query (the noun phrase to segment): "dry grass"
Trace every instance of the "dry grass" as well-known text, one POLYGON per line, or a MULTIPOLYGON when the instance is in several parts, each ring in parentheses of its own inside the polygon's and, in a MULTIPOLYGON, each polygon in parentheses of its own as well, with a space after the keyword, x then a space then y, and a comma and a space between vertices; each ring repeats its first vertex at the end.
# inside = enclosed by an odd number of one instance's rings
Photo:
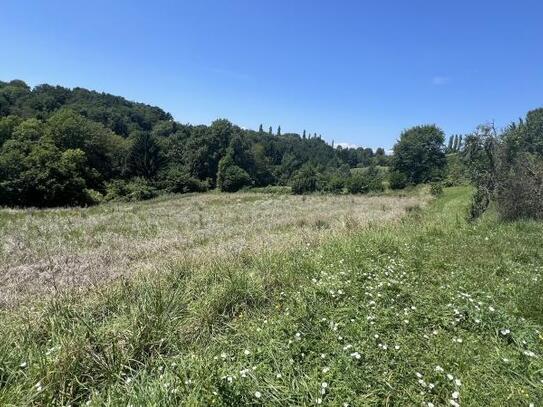
POLYGON ((173 261, 197 266, 234 257, 238 259, 271 250, 281 250, 304 244, 313 246, 330 237, 348 233, 371 223, 380 223, 399 218, 407 209, 426 203, 427 195, 369 197, 365 196, 299 196, 253 193, 223 194, 210 193, 205 194, 165 197, 146 202, 109 204, 91 208, 41 210, 0 210, 0 268, 0 307, 11 306, 29 297, 35 298, 70 287, 83 289, 142 271, 157 271, 173 261))

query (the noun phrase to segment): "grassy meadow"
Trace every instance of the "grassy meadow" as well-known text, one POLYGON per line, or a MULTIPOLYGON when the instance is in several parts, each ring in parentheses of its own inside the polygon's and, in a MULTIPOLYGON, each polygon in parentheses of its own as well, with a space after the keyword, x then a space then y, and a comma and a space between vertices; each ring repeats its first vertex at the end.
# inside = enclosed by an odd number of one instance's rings
POLYGON ((18 210, 8 209, 0 210, 0 306, 10 306, 29 298, 42 298, 46 294, 54 294, 67 289, 95 287, 112 280, 130 276, 142 272, 160 273, 172 266, 194 267, 252 257, 257 253, 285 250, 304 245, 316 245, 331 237, 351 233, 361 226, 400 218, 407 209, 425 205, 427 197, 421 189, 405 194, 392 194, 388 196, 356 196, 322 195, 297 196, 281 193, 193 194, 168 196, 148 201, 106 204, 88 208, 36 210, 28 209, 18 210))
POLYGON ((33 211, 1 210, 3 307, 0 313, 0 401, 1 406, 37 405, 146 406, 328 405, 333 406, 399 405, 430 406, 538 406, 543 404, 543 224, 533 221, 499 223, 490 210, 477 224, 464 221, 471 190, 456 186, 434 200, 415 192, 406 197, 296 196, 244 193, 228 195, 212 194, 163 198, 149 202, 105 205, 87 209, 33 211))

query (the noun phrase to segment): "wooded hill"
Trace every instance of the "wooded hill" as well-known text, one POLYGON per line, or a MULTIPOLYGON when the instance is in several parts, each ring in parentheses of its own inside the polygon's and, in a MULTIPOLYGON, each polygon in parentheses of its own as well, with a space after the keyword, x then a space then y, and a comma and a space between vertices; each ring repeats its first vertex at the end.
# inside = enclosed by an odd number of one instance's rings
POLYGON ((170 114, 157 107, 129 101, 121 97, 80 88, 69 89, 61 86, 40 85, 32 88, 19 79, 0 83, 0 205, 19 206, 39 206, 86 205, 113 198, 142 199, 154 196, 158 191, 177 192, 201 191, 217 187, 228 192, 251 186, 288 185, 296 182, 296 178, 311 176, 322 190, 333 190, 352 168, 387 163, 383 148, 374 152, 369 148, 334 148, 315 133, 310 132, 281 134, 281 129, 264 131, 262 124, 258 131, 243 129, 223 119, 217 120, 209 126, 184 124, 175 121, 170 114))

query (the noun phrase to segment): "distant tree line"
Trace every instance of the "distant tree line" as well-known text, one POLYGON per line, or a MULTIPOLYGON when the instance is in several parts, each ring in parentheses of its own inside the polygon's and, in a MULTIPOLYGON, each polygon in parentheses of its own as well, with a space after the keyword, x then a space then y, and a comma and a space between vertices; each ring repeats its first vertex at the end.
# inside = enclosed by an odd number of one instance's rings
POLYGON ((473 134, 449 136, 447 145, 444 132, 435 125, 417 125, 402 132, 390 157, 381 149, 335 147, 328 144, 315 132, 283 133, 280 125, 274 134, 272 126, 265 131, 262 123, 257 131, 242 129, 224 119, 215 120, 210 126, 181 124, 160 108, 128 101, 124 98, 79 88, 69 89, 59 86, 41 85, 32 89, 22 81, 0 82, 0 205, 45 207, 50 206, 87 205, 114 199, 135 200, 151 198, 162 192, 175 193, 200 192, 214 187, 229 193, 244 188, 277 185, 290 186, 293 193, 301 194, 319 191, 329 193, 356 193, 379 192, 386 188, 399 189, 422 183, 431 183, 433 192, 438 193, 445 186, 470 182, 477 188, 470 211, 471 218, 476 218, 494 203, 503 219, 543 218, 543 109, 534 110, 499 134, 491 125, 480 126, 473 134))
POLYGON ((258 131, 245 130, 223 119, 217 120, 209 126, 181 124, 160 108, 128 101, 124 98, 79 88, 70 89, 58 86, 42 85, 31 88, 23 81, 16 80, 9 82, 0 82, 0 205, 17 206, 46 206, 87 205, 110 199, 147 199, 161 192, 193 192, 216 188, 226 191, 235 191, 246 187, 276 185, 292 185, 294 191, 335 191, 346 186, 352 168, 387 165, 388 158, 380 148, 375 153, 369 148, 332 148, 316 133, 282 133, 280 125, 274 135, 271 125, 267 134, 261 124, 258 131), (299 189, 300 180, 310 173, 319 181, 311 186, 299 189))

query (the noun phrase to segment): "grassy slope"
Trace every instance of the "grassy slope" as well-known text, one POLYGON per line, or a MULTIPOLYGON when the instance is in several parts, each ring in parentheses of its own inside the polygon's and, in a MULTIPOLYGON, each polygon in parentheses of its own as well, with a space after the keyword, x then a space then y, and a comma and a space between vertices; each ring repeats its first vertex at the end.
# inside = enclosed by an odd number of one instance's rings
POLYGON ((85 403, 119 405, 313 405, 420 405, 427 402, 448 405, 454 394, 462 405, 541 405, 543 401, 543 314, 542 295, 543 225, 531 221, 500 225, 490 216, 474 226, 464 223, 463 216, 469 193, 465 188, 450 189, 422 213, 416 211, 401 224, 369 227, 354 237, 338 239, 321 247, 305 247, 288 252, 243 259, 243 263, 219 264, 196 273, 174 266, 164 278, 151 277, 109 287, 87 298, 62 298, 44 307, 0 316, 0 405, 85 403))

